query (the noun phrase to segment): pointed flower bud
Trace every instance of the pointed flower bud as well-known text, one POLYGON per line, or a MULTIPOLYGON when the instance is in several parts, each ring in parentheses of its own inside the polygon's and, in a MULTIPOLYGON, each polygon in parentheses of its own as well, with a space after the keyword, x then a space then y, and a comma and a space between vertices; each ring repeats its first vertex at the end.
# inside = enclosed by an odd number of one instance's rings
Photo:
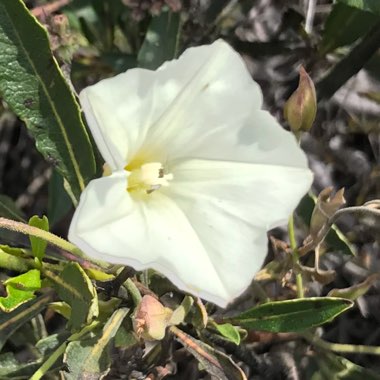
POLYGON ((300 75, 298 88, 296 90, 287 101, 284 108, 284 116, 291 128, 293 132, 308 131, 311 127, 316 117, 317 105, 315 88, 313 82, 303 67, 301 65, 300 71, 300 75))

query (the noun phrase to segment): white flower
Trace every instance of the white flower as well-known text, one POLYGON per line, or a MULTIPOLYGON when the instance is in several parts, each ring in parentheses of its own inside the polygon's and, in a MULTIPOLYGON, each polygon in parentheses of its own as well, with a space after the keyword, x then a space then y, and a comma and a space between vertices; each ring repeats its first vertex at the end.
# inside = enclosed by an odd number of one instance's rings
POLYGON ((187 49, 179 59, 167 62, 155 71, 136 68, 110 79, 106 79, 81 91, 80 100, 93 136, 103 157, 112 170, 112 175, 91 181, 83 193, 70 227, 69 239, 91 257, 114 263, 128 265, 138 270, 152 268, 164 274, 179 288, 223 307, 248 287, 255 273, 261 266, 267 251, 267 230, 285 222, 301 198, 309 188, 312 178, 305 156, 290 133, 283 130, 269 113, 262 110, 262 93, 257 83, 253 81, 241 57, 224 41, 218 40, 214 44, 187 49))

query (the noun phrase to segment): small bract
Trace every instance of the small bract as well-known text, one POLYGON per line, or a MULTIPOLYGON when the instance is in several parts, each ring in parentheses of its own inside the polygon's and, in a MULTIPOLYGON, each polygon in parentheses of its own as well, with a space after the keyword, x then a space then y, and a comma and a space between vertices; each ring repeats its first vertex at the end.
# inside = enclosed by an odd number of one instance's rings
POLYGON ((131 266, 137 270, 151 268, 162 273, 181 289, 224 307, 247 288, 256 272, 260 269, 267 252, 267 230, 284 223, 310 186, 313 177, 307 166, 307 160, 292 134, 284 130, 268 112, 262 110, 262 93, 257 83, 253 81, 241 57, 225 41, 219 40, 212 44, 188 49, 178 59, 165 63, 155 71, 137 68, 84 89, 80 95, 80 100, 95 142, 113 174, 91 181, 83 193, 70 227, 69 239, 91 257, 105 261, 131 266))

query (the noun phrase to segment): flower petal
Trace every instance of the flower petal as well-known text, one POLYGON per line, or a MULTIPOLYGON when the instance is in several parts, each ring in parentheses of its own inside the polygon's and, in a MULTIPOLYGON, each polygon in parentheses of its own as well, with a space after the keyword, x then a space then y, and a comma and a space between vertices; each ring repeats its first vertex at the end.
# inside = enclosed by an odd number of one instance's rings
POLYGON ((144 137, 144 125, 149 123, 153 99, 150 92, 152 83, 154 79, 154 72, 142 69, 131 69, 125 73, 103 80, 92 86, 87 87, 80 93, 79 98, 89 126, 95 141, 104 159, 113 170, 121 169, 125 167, 127 160, 141 145, 141 141, 144 137))
POLYGON ((267 253, 267 230, 285 223, 291 213, 310 186, 312 179, 311 172, 305 168, 300 168, 230 162, 198 160, 188 160, 176 166, 174 172, 174 179, 170 188, 165 189, 165 193, 180 207, 189 220, 208 255, 216 272, 228 291, 230 301, 248 287, 255 274, 261 267, 267 253))
POLYGON ((104 158, 113 170, 122 168, 133 159, 138 151, 152 156, 144 157, 144 161, 165 161, 172 158, 167 156, 167 148, 172 147, 171 155, 180 150, 183 142, 187 142, 195 136, 199 139, 201 134, 206 134, 217 128, 230 125, 242 119, 254 109, 259 109, 262 104, 262 95, 259 86, 252 79, 241 57, 225 41, 219 40, 213 44, 187 49, 179 59, 164 63, 157 71, 133 69, 112 78, 104 80, 83 90, 80 95, 80 100, 96 142, 104 158))
MULTIPOLYGON (((206 237, 214 231, 214 219, 225 220, 222 224, 226 229, 225 233, 217 232, 221 236, 230 236, 228 232, 232 225, 239 223, 244 223, 253 229, 258 228, 265 231, 285 223, 303 195, 307 192, 310 187, 313 177, 309 169, 277 165, 253 164, 236 162, 205 160, 187 160, 176 165, 173 170, 174 177, 170 187, 161 190, 176 203, 185 213, 197 232, 199 227, 209 223, 210 231, 204 233, 206 237), (206 212, 211 212, 209 221, 206 212)), ((218 249, 223 252, 222 244, 218 249)), ((235 245, 237 240, 231 239, 235 245)))
MULTIPOLYGON (((91 181, 83 193, 79 204, 70 227, 69 239, 92 257, 114 263, 122 264, 131 266, 137 270, 152 268, 162 273, 177 286, 181 289, 206 299, 222 306, 226 305, 236 294, 231 295, 230 285, 238 276, 231 273, 231 281, 227 278, 221 278, 204 247, 183 212, 178 208, 174 202, 158 191, 151 194, 148 201, 135 201, 125 189, 126 175, 117 173, 110 176, 91 181)), ((266 238, 264 232, 261 237, 261 249, 265 250, 266 238)), ((250 231, 249 235, 251 240, 256 237, 250 231)), ((236 270, 241 263, 236 261, 236 270)), ((235 250, 239 252, 239 243, 235 250)))
MULTIPOLYGON (((267 111, 259 110, 253 110, 250 114, 243 119, 238 118, 232 123, 211 130, 207 132, 194 131, 193 136, 187 136, 191 144, 181 141, 177 141, 183 137, 178 136, 173 144, 167 147, 171 154, 172 160, 168 160, 169 165, 174 166, 176 161, 193 158, 200 159, 206 159, 252 163, 260 163, 270 165, 275 165, 308 168, 306 155, 299 147, 294 135, 281 127, 274 117, 270 115, 267 111), (181 149, 176 148, 181 145, 181 149)), ((170 166, 169 170, 172 171, 170 166)))

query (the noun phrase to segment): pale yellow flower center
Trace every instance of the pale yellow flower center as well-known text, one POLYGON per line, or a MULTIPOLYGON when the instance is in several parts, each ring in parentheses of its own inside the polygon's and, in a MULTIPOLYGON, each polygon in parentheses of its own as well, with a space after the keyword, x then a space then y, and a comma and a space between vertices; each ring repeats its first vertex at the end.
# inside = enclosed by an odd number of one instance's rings
POLYGON ((151 162, 142 165, 138 168, 131 171, 131 173, 128 178, 128 183, 127 190, 130 192, 142 192, 146 194, 150 194, 156 190, 159 190, 162 186, 166 187, 170 185, 169 181, 173 179, 173 175, 170 173, 166 173, 164 168, 162 164, 158 162, 151 162))

